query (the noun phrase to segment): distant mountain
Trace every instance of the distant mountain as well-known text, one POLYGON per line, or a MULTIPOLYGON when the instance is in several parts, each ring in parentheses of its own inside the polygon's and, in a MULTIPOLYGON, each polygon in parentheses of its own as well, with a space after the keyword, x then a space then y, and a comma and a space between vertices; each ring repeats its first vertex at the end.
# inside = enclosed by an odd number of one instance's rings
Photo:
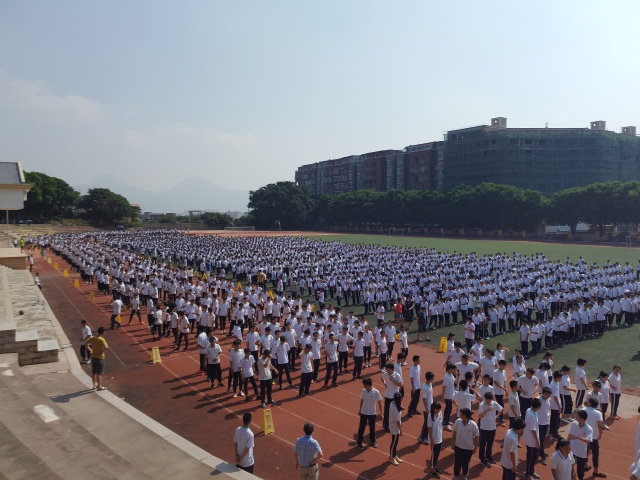
POLYGON ((149 211, 156 213, 183 213, 188 210, 211 210, 224 212, 229 211, 247 211, 247 206, 249 199, 249 192, 245 191, 224 189, 202 178, 192 177, 183 180, 170 190, 163 192, 154 192, 128 184, 112 174, 104 174, 98 176, 88 183, 83 185, 78 185, 74 187, 83 195, 91 188, 107 188, 125 197, 132 203, 139 204, 142 212, 149 211))

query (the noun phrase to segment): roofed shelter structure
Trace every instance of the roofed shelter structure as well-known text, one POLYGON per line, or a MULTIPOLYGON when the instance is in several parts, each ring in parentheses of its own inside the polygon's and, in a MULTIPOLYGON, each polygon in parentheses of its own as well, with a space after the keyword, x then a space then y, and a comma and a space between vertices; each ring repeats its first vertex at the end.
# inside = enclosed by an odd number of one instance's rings
MULTIPOLYGON (((9 210, 22 210, 28 193, 33 185, 25 183, 24 173, 20 162, 0 162, 0 210, 6 211, 6 235, 11 238, 9 227, 9 210)), ((16 258, 16 252, 11 251, 14 249, 0 249, 0 263, 15 268, 21 263, 23 269, 24 267, 24 258, 16 258)))

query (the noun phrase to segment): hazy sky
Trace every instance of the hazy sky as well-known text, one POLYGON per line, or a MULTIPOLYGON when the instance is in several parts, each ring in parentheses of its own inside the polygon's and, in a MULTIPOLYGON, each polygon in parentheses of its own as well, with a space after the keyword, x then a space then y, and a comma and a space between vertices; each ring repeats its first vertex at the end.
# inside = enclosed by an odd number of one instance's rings
POLYGON ((299 164, 441 139, 444 130, 485 123, 493 116, 508 116, 509 126, 587 127, 591 120, 607 120, 608 129, 640 124, 639 1, 626 1, 347 1, 111 1, 107 2, 0 0, 0 161, 22 161, 25 169, 56 175, 77 186, 107 171, 155 192, 168 189, 186 177, 200 176, 224 188, 254 189, 277 180, 292 180, 299 164))

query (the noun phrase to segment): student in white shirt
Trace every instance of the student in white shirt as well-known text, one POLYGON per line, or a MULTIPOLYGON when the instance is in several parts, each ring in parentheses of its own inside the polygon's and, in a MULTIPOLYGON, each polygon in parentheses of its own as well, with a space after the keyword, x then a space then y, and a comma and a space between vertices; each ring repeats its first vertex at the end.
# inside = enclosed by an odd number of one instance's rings
POLYGON ((537 392, 538 380, 534 375, 536 371, 532 368, 527 368, 524 376, 519 377, 517 381, 520 388, 520 404, 523 414, 523 418, 531 404, 533 396, 537 392))
POLYGON ((235 458, 237 467, 249 473, 253 473, 254 469, 254 457, 253 453, 254 443, 254 435, 250 428, 252 417, 251 413, 245 413, 243 416, 243 426, 237 428, 234 434, 234 443, 236 452, 236 456, 235 458))
MULTIPOLYGON (((498 363, 498 368, 494 371, 492 375, 494 391, 495 398, 499 405, 504 408, 504 399, 505 395, 508 395, 508 391, 506 381, 506 367, 507 363, 506 360, 500 360, 498 363)), ((503 424, 504 412, 501 412, 499 418, 500 423, 503 424)))
POLYGON ((390 362, 385 365, 385 371, 382 376, 382 382, 385 387, 385 401, 383 417, 383 428, 389 432, 389 410, 395 394, 400 392, 400 389, 403 384, 402 377, 394 369, 394 364, 390 362))
POLYGON ((392 464, 397 466, 402 462, 397 455, 397 447, 399 438, 402 434, 402 425, 401 414, 403 407, 401 406, 402 396, 400 392, 396 392, 393 397, 389 410, 389 430, 392 436, 390 448, 390 455, 389 460, 392 464))
POLYGON ((582 407, 584 400, 584 396, 588 387, 587 386, 587 379, 586 374, 584 368, 587 362, 584 358, 578 358, 576 367, 575 372, 575 382, 577 391, 576 396, 576 407, 582 407))
POLYGON ((516 480, 518 461, 518 442, 524 431, 526 424, 522 419, 516 418, 513 423, 513 426, 506 432, 503 442, 503 448, 500 461, 503 473, 502 478, 505 480, 516 480))
POLYGON ((496 429, 496 417, 503 409, 494 399, 493 393, 487 392, 483 395, 483 400, 480 404, 478 413, 480 440, 480 447, 479 454, 481 463, 484 467, 489 468, 496 463, 493 459, 492 452, 493 443, 495 439, 496 429))
POLYGON ((260 386, 260 395, 261 407, 265 409, 267 400, 271 405, 277 405, 272 398, 272 372, 277 373, 277 369, 271 364, 271 354, 269 349, 265 348, 263 351, 261 356, 258 361, 258 367, 260 386))
POLYGON ((374 448, 378 447, 375 435, 375 429, 376 413, 383 414, 382 397, 379 391, 373 387, 372 379, 368 377, 362 380, 363 388, 361 392, 359 412, 360 421, 357 436, 357 442, 358 448, 363 449, 363 438, 365 429, 368 424, 369 428, 369 436, 371 444, 374 448))
POLYGON ((621 418, 617 414, 617 412, 621 394, 621 367, 617 365, 614 365, 613 370, 609 375, 610 393, 611 391, 610 400, 612 410, 610 418, 618 420, 621 418))
POLYGON ((83 364, 89 363, 91 359, 91 353, 87 347, 86 343, 92 336, 91 328, 87 325, 87 321, 83 319, 81 322, 81 342, 80 353, 81 359, 80 363, 83 364))
POLYGON ((592 429, 586 422, 588 416, 586 411, 582 410, 577 410, 576 415, 576 421, 570 424, 567 437, 571 444, 571 450, 575 458, 577 475, 578 480, 583 480, 588 456, 588 447, 592 440, 592 429))
POLYGON ((422 405, 422 410, 424 419, 421 434, 418 439, 419 442, 425 445, 429 443, 429 433, 428 419, 431 407, 434 401, 432 384, 436 375, 433 372, 429 371, 425 373, 425 381, 421 388, 420 394, 422 405))
POLYGON ((205 353, 207 364, 207 373, 208 379, 211 383, 211 388, 214 388, 214 384, 216 379, 218 380, 218 387, 223 387, 222 378, 222 372, 220 364, 220 355, 222 355, 222 349, 217 342, 217 337, 213 336, 209 338, 209 345, 205 348, 205 353))
POLYGON ((545 465, 547 464, 546 458, 549 456, 545 453, 544 446, 544 442, 549 428, 550 420, 550 405, 552 392, 549 387, 544 387, 542 390, 541 395, 538 397, 541 403, 541 408, 537 411, 538 422, 540 447, 539 454, 542 464, 545 465))
POLYGON ((599 472, 600 445, 599 441, 603 433, 603 427, 604 425, 602 412, 597 409, 598 405, 598 401, 594 398, 590 398, 586 401, 587 406, 585 410, 587 414, 587 424, 592 428, 592 440, 589 445, 592 456, 593 468, 593 477, 606 478, 606 475, 599 472))
POLYGON ((560 393, 560 384, 562 377, 562 373, 557 371, 553 375, 553 380, 548 387, 551 391, 550 402, 550 429, 549 433, 552 438, 557 440, 559 437, 558 431, 560 423, 560 416, 562 409, 562 399, 560 393))
POLYGON ((561 418, 563 422, 571 422, 574 421, 570 418, 573 411, 573 401, 571 393, 577 390, 571 387, 570 373, 570 369, 567 365, 563 365, 561 369, 562 374, 562 378, 560 382, 560 394, 563 400, 563 409, 562 413, 561 418))
POLYGON ((408 415, 410 419, 415 414, 419 414, 417 409, 421 396, 421 389, 422 383, 420 363, 420 355, 414 355, 412 359, 413 363, 409 370, 409 377, 411 393, 411 398, 408 410, 408 415))
POLYGON ((573 480, 576 478, 575 471, 575 459, 571 450, 571 444, 569 440, 562 438, 556 443, 556 450, 552 456, 550 464, 553 476, 553 480, 573 480))
POLYGON ((453 397, 453 401, 457 406, 457 416, 460 417, 462 410, 467 409, 471 410, 473 403, 476 399, 476 393, 470 390, 467 380, 461 379, 459 382, 459 390, 455 392, 453 397))
POLYGON ((427 417, 428 438, 430 439, 432 453, 431 464, 431 471, 430 473, 433 478, 439 479, 444 472, 437 467, 440 452, 442 447, 443 433, 443 418, 441 410, 442 408, 440 402, 435 402, 430 405, 427 417))
POLYGON ((307 342, 301 355, 301 383, 299 391, 299 398, 312 394, 309 392, 311 383, 313 378, 313 362, 314 358, 312 350, 312 345, 307 342))
POLYGON ((452 411, 453 400, 455 392, 455 388, 456 380, 455 373, 457 369, 456 365, 449 363, 446 368, 446 372, 443 378, 442 389, 442 395, 445 401, 445 408, 443 418, 444 429, 452 432, 450 418, 452 411))
POLYGON ((469 465, 473 451, 477 448, 478 444, 479 430, 477 424, 471 419, 472 415, 472 410, 465 408, 459 412, 459 417, 454 424, 452 439, 454 446, 454 477, 459 478, 461 473, 465 478, 469 472, 469 465))
POLYGON ((364 333, 363 331, 357 331, 357 338, 353 341, 354 361, 354 367, 352 376, 352 380, 363 378, 361 376, 363 363, 364 359, 364 350, 365 346, 364 333))
POLYGON ((244 348, 244 357, 240 363, 240 371, 243 383, 243 388, 245 396, 245 402, 248 402, 250 398, 248 394, 248 385, 250 382, 253 388, 256 398, 260 397, 257 385, 255 379, 254 375, 255 375, 253 367, 255 363, 255 358, 251 354, 251 350, 248 348, 244 348))
POLYGON ((534 398, 531 403, 531 407, 527 411, 525 415, 525 429, 523 435, 523 439, 526 446, 526 465, 525 476, 528 477, 538 478, 534 471, 535 464, 538 457, 541 446, 540 444, 538 418, 537 413, 541 407, 541 402, 539 398, 534 398))

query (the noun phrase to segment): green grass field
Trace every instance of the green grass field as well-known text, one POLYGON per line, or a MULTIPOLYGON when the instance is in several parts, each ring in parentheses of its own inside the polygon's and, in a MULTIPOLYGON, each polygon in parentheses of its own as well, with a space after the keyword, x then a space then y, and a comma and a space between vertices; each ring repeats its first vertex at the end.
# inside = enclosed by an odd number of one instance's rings
POLYGON ((339 241, 351 244, 372 244, 396 246, 400 247, 433 248, 440 252, 458 252, 464 254, 474 252, 481 256, 489 254, 504 253, 511 255, 516 252, 522 255, 529 255, 537 253, 543 253, 551 260, 565 260, 568 256, 574 264, 581 255, 589 264, 596 263, 601 266, 609 260, 613 263, 617 261, 624 265, 625 262, 630 262, 634 269, 640 257, 640 249, 619 247, 561 244, 539 242, 496 240, 429 238, 355 234, 351 235, 343 235, 309 236, 309 238, 324 241, 339 241))
MULTIPOLYGON (((475 252, 479 255, 494 254, 499 252, 511 255, 515 252, 528 255, 536 253, 544 253, 550 260, 565 260, 568 256, 573 263, 581 256, 590 264, 595 262, 600 266, 607 261, 624 263, 628 261, 635 268, 640 255, 640 250, 615 247, 487 240, 473 240, 407 237, 372 235, 328 235, 308 237, 324 241, 339 241, 351 244, 369 244, 390 245, 402 247, 421 247, 434 248, 438 251, 467 253, 475 252)), ((596 338, 552 349, 556 366, 568 365, 574 370, 578 356, 589 360, 586 369, 590 380, 594 380, 601 369, 610 374, 613 364, 622 366, 623 386, 640 386, 640 343, 639 339, 640 327, 635 325, 629 328, 615 328, 600 338, 596 338)), ((516 332, 485 340, 485 346, 494 349, 498 340, 513 352, 515 348, 519 348, 519 339, 516 332)), ((435 346, 442 336, 452 332, 464 343, 464 334, 461 324, 428 332, 435 346)), ((364 306, 342 308, 347 315, 352 309, 356 315, 364 313, 364 306)), ((538 355, 531 358, 526 362, 528 366, 537 367, 543 355, 538 355)), ((417 325, 415 321, 410 332, 410 338, 415 339, 417 325)), ((367 319, 373 328, 376 321, 371 314, 367 319)), ((387 321, 393 317, 393 312, 388 312, 386 316, 387 321)), ((338 303, 327 301, 335 306, 338 303)))

